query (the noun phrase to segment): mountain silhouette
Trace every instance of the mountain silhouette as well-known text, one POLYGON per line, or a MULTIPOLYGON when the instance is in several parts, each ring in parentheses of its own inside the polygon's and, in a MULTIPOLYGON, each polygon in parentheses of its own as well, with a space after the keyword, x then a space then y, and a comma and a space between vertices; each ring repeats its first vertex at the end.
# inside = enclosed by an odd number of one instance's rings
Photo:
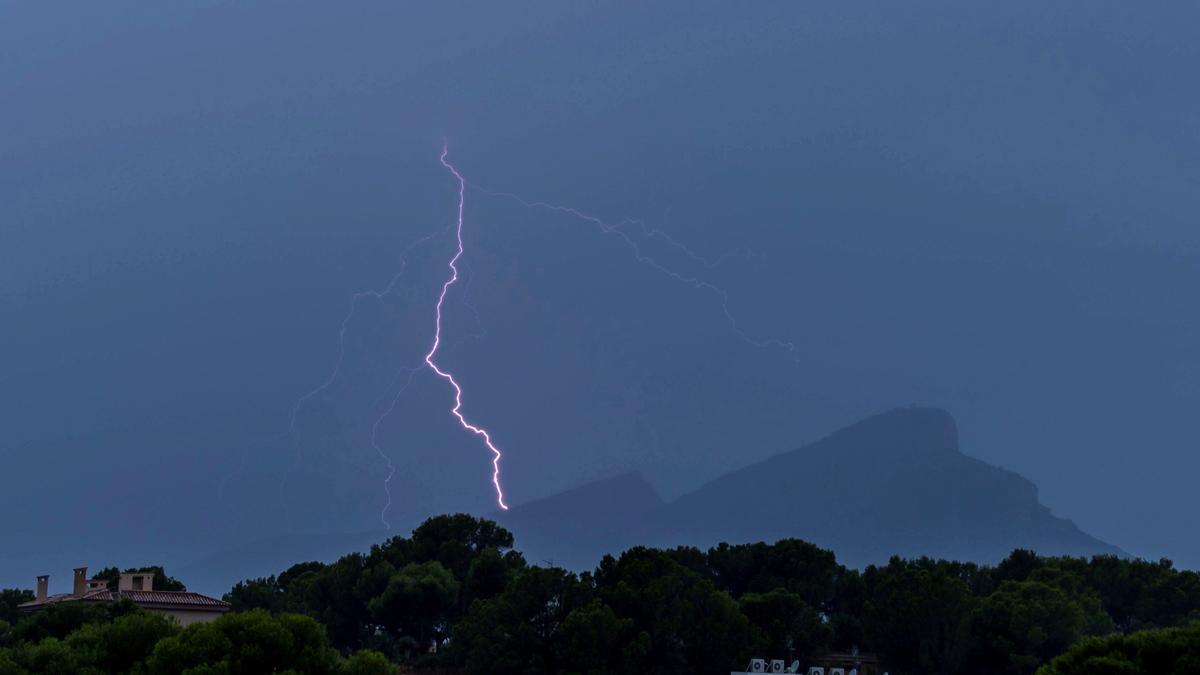
POLYGON ((993 563, 1018 547, 1056 555, 1125 554, 1119 549, 1083 532, 1072 521, 1055 516, 1039 500, 1036 486, 1025 477, 960 453, 955 419, 943 409, 915 408, 894 409, 840 430, 815 443, 730 472, 669 503, 662 502, 645 479, 631 474, 593 483, 512 509, 496 517, 516 533, 518 546, 532 559, 548 559, 569 567, 589 568, 605 553, 614 553, 635 544, 710 546, 722 541, 734 543, 797 537, 833 550, 843 563, 854 566, 883 562, 891 555, 940 557, 993 563))
POLYGON ((603 553, 619 551, 656 536, 666 506, 649 482, 638 473, 628 473, 590 483, 552 496, 515 507, 506 512, 493 515, 501 524, 518 534, 516 545, 532 563, 550 562, 570 568, 587 569, 595 565, 603 553))
MULTIPOLYGON (((589 483, 488 515, 515 533, 515 546, 532 564, 550 564, 581 571, 593 569, 605 554, 617 554, 633 545, 710 547, 720 542, 740 543, 800 538, 834 551, 839 561, 854 568, 886 561, 891 555, 996 562, 1018 547, 1049 555, 1127 554, 1122 550, 1083 532, 1069 520, 1055 516, 1038 499, 1037 487, 1025 477, 960 453, 955 419, 943 409, 914 407, 891 410, 842 429, 814 443, 725 474, 670 502, 663 501, 647 479, 634 471, 589 483)), ((230 548, 179 568, 193 588, 219 593, 239 579, 276 573, 299 561, 330 561, 353 550, 363 550, 407 528, 396 531, 285 535, 230 548)))

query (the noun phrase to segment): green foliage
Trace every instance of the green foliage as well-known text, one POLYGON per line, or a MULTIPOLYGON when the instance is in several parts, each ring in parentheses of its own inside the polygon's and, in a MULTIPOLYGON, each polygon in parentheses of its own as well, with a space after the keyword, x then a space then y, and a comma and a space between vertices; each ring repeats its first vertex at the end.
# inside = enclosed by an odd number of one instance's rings
POLYGON ((22 589, 4 589, 0 591, 0 621, 9 624, 15 623, 22 617, 21 612, 17 608, 20 604, 34 600, 35 596, 31 591, 22 589))
POLYGON ((523 673, 552 672, 559 670, 557 643, 561 638, 559 628, 569 613, 584 597, 585 592, 576 576, 562 569, 525 568, 499 596, 473 603, 468 613, 455 628, 452 644, 454 657, 465 664, 470 673, 523 673))
POLYGON ((275 576, 239 581, 223 599, 230 603, 233 611, 238 612, 257 608, 276 612, 281 611, 284 595, 275 576))
POLYGON ((492 523, 460 514, 430 519, 407 539, 396 536, 365 554, 348 556, 330 565, 305 563, 278 576, 238 584, 227 597, 239 608, 254 607, 302 613, 320 620, 343 652, 370 646, 399 661, 463 666, 470 672, 670 672, 723 671, 753 653, 776 658, 808 658, 829 648, 880 653, 892 673, 1028 673, 1082 637, 1148 625, 1177 625, 1200 612, 1200 584, 1195 573, 1175 571, 1169 564, 1098 557, 1093 559, 1047 558, 1020 549, 996 566, 925 559, 893 561, 859 572, 841 567, 830 552, 794 538, 770 544, 719 545, 706 551, 690 547, 659 550, 636 548, 617 558, 606 557, 594 573, 577 576, 561 570, 528 567, 512 546, 512 535, 492 523))
POLYGON ((452 572, 457 579, 465 579, 473 560, 486 550, 500 551, 510 549, 514 543, 512 534, 492 521, 477 518, 464 514, 433 517, 414 530, 408 547, 411 561, 437 561, 452 572))
POLYGON ((312 618, 291 614, 272 615, 264 610, 252 610, 244 613, 230 613, 213 622, 194 624, 159 642, 146 662, 146 671, 152 674, 191 673, 265 673, 291 671, 318 675, 336 672, 339 665, 336 653, 332 650, 323 627, 312 618))
POLYGON ((1062 590, 1038 581, 1004 581, 998 590, 983 600, 970 617, 968 623, 972 653, 968 661, 969 672, 1021 675, 1032 673, 1041 664, 1058 654, 1085 635, 1107 633, 1113 629, 1111 620, 1104 614, 1096 596, 1073 597, 1062 590))
POLYGON ((1037 671, 1037 675, 1133 675, 1145 673, 1161 673, 1165 675, 1185 675, 1200 672, 1200 624, 1194 624, 1187 627, 1145 630, 1126 635, 1113 635, 1105 637, 1095 637, 1081 641, 1037 671))
MULTIPOLYGON (((0 672, 63 673, 106 673, 129 672, 148 656, 157 642, 174 634, 179 628, 165 617, 125 607, 123 613, 61 611, 50 613, 50 607, 45 611, 48 620, 40 622, 30 616, 30 621, 42 627, 52 626, 55 632, 61 632, 62 627, 83 618, 90 620, 75 626, 64 639, 53 636, 22 642, 0 652, 0 672)), ((49 629, 44 633, 30 631, 28 635, 48 635, 49 629)), ((93 611, 101 608, 89 607, 93 611)))
POLYGON ((106 623, 126 614, 139 611, 135 605, 127 601, 117 603, 94 603, 72 602, 53 604, 22 618, 0 637, 0 644, 7 645, 21 643, 36 643, 48 638, 63 639, 76 630, 89 623, 106 623))
MULTIPOLYGON (((182 630, 166 618, 139 610, 131 603, 66 602, 53 604, 27 616, 16 614, 17 622, 0 624, 0 657, 0 673, 91 673, 114 672, 163 673, 393 673, 396 668, 383 653, 361 650, 346 659, 339 657, 327 635, 338 630, 348 646, 392 630, 406 639, 411 632, 433 642, 446 639, 450 617, 459 617, 460 591, 468 580, 474 596, 490 597, 504 590, 513 565, 524 565, 519 555, 480 546, 488 542, 511 542, 511 535, 493 525, 468 528, 462 518, 451 518, 441 532, 465 532, 470 539, 463 545, 437 539, 438 529, 427 530, 419 550, 430 551, 460 568, 465 579, 458 579, 438 561, 410 562, 415 547, 400 537, 366 555, 351 554, 333 564, 303 563, 277 576, 240 583, 227 595, 239 610, 211 623, 196 624, 182 630)), ((14 605, 28 598, 22 593, 11 593, 14 605)), ((120 574, 115 567, 104 574, 120 574)))
POLYGON ((1193 571, 1177 571, 1169 560, 1154 562, 1139 560, 1124 560, 1111 556, 1100 556, 1092 559, 1084 571, 1089 586, 1099 594, 1104 608, 1119 629, 1128 632, 1142 628, 1175 626, 1190 620, 1200 620, 1200 575, 1193 571))
POLYGON ((846 570, 838 578, 834 593, 834 599, 830 606, 826 608, 824 614, 831 632, 831 645, 834 650, 847 651, 865 643, 863 614, 867 599, 867 588, 862 575, 854 570, 846 570))
POLYGON ((0 675, 25 675, 28 671, 15 662, 6 649, 0 652, 0 675))
POLYGON ((675 561, 668 553, 637 547, 626 552, 617 560, 607 555, 596 572, 596 594, 620 616, 631 619, 640 643, 626 654, 625 670, 637 669, 653 672, 697 672, 697 668, 720 671, 745 658, 752 644, 753 634, 749 621, 729 594, 718 589, 712 582, 675 561))
POLYGON ((561 664, 566 671, 582 673, 597 673, 618 672, 622 663, 626 661, 644 659, 645 645, 639 645, 631 653, 627 646, 633 633, 633 620, 619 617, 613 609, 595 598, 589 604, 572 610, 563 621, 560 630, 560 642, 561 664))
POLYGON ((485 600, 495 596, 503 591, 510 578, 514 559, 506 559, 496 548, 487 548, 480 551, 472 560, 469 566, 463 586, 463 604, 468 607, 473 600, 485 600))
POLYGON ((512 534, 492 522, 460 514, 429 519, 408 538, 397 537, 330 563, 302 562, 274 576, 240 582, 226 596, 236 611, 215 622, 182 628, 127 603, 64 602, 24 616, 15 607, 30 597, 26 590, 0 593, 0 675, 23 673, 394 673, 398 665, 460 668, 469 673, 724 673, 753 655, 809 661, 830 648, 878 654, 891 674, 1008 675, 1099 673, 1196 673, 1200 627, 1135 632, 1148 627, 1182 626, 1200 619, 1200 576, 1168 563, 1114 558, 1047 558, 1019 549, 995 566, 927 559, 898 559, 857 572, 840 566, 831 553, 802 541, 658 549, 638 548, 604 558, 594 572, 579 574, 556 568, 530 567, 513 547, 512 534))
MULTIPOLYGON (((186 591, 186 586, 180 581, 167 575, 162 566, 147 566, 136 568, 125 568, 124 573, 140 573, 153 572, 152 590, 161 591, 186 591)), ((110 589, 117 589, 121 571, 116 565, 101 569, 93 578, 106 580, 110 589)))
POLYGON ((785 539, 772 544, 761 543, 742 545, 721 544, 708 552, 707 562, 713 578, 719 587, 737 597, 748 592, 762 593, 781 588, 796 594, 809 606, 823 610, 833 601, 836 582, 845 571, 836 561, 833 554, 810 543, 795 539, 785 539))
POLYGON ((179 628, 174 622, 163 616, 141 611, 124 615, 107 624, 94 623, 85 625, 70 634, 64 642, 69 649, 79 655, 80 660, 105 672, 128 672, 150 654, 158 642, 177 633, 179 628))
POLYGON ((901 673, 932 673, 947 674, 957 672, 967 650, 963 629, 964 621, 978 603, 969 586, 951 565, 924 559, 909 562, 894 557, 884 568, 870 568, 863 574, 868 597, 864 607, 863 623, 867 646, 879 653, 892 668, 901 673))
POLYGON ((442 564, 435 560, 422 563, 410 563, 392 576, 381 594, 369 602, 368 608, 375 621, 386 630, 398 635, 411 637, 417 647, 429 647, 439 645, 448 635, 448 619, 458 599, 460 584, 442 564))
POLYGON ((395 537, 373 547, 368 554, 350 554, 331 564, 302 563, 277 576, 239 582, 225 597, 237 612, 255 608, 276 612, 293 612, 313 617, 326 626, 334 647, 345 652, 371 646, 398 660, 426 660, 429 648, 445 641, 452 627, 465 615, 472 601, 491 598, 502 591, 514 573, 526 566, 521 555, 511 550, 513 535, 493 522, 461 514, 431 518, 415 530, 411 538, 395 537), (409 605, 417 600, 420 608, 409 605))
POLYGON ((763 638, 757 646, 759 653, 782 655, 806 661, 827 651, 832 638, 832 628, 824 622, 816 609, 808 605, 799 594, 780 588, 766 593, 746 593, 739 600, 740 609, 760 632, 763 638))
POLYGON ((390 675, 396 672, 396 667, 380 652, 368 650, 360 650, 351 655, 340 667, 338 671, 339 675, 390 675))

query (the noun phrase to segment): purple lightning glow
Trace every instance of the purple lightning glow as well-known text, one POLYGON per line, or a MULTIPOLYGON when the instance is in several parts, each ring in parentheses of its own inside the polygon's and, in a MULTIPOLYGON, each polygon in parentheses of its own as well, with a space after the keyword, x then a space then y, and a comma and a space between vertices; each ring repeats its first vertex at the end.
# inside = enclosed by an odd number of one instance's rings
POLYGON ((650 227, 642 220, 626 218, 618 222, 609 222, 572 207, 525 199, 512 193, 493 191, 468 182, 448 159, 448 146, 444 144, 439 160, 458 182, 457 218, 452 223, 413 242, 402 252, 400 269, 382 289, 362 291, 351 296, 348 310, 339 327, 337 338, 337 356, 331 372, 321 384, 298 399, 292 407, 288 432, 296 449, 290 467, 285 470, 280 486, 280 494, 290 527, 290 518, 284 493, 288 477, 300 459, 298 416, 308 402, 332 387, 339 377, 346 354, 345 338, 348 328, 361 302, 368 299, 381 301, 392 293, 405 271, 408 253, 438 236, 454 230, 457 248, 447 263, 450 274, 442 285, 435 307, 435 323, 432 343, 421 364, 415 367, 401 369, 389 389, 406 374, 405 383, 390 396, 388 404, 372 425, 370 432, 370 445, 385 465, 386 475, 383 484, 386 500, 379 515, 383 526, 391 528, 386 516, 393 502, 390 484, 396 472, 396 466, 379 445, 379 434, 382 423, 396 410, 399 400, 412 383, 417 372, 426 366, 452 386, 454 393, 454 404, 450 411, 464 429, 482 438, 492 455, 492 480, 499 506, 507 511, 500 479, 500 462, 503 456, 487 429, 471 423, 462 412, 463 389, 452 373, 440 367, 435 359, 442 345, 443 309, 451 288, 465 275, 461 301, 475 316, 476 324, 480 323, 479 312, 469 301, 471 279, 467 265, 463 236, 466 187, 490 196, 513 200, 523 206, 569 216, 596 226, 603 234, 615 236, 627 247, 636 261, 649 266, 677 283, 715 295, 721 311, 733 332, 743 341, 756 347, 780 349, 798 362, 798 348, 793 342, 776 338, 751 337, 742 327, 730 307, 730 295, 725 289, 701 277, 676 270, 643 250, 643 243, 657 239, 706 270, 713 270, 732 258, 757 258, 762 262, 766 257, 749 249, 737 249, 713 258, 702 256, 657 227, 650 227))
MULTIPOLYGON (((298 417, 308 402, 332 387, 341 375, 341 369, 346 357, 346 334, 361 302, 368 299, 382 301, 394 292, 399 281, 406 272, 408 255, 416 248, 455 228, 458 248, 450 262, 451 278, 444 284, 435 309, 436 313, 435 332, 433 346, 419 367, 401 369, 397 377, 407 374, 406 382, 389 398, 388 404, 372 425, 370 433, 370 445, 384 464, 386 473, 383 483, 385 501, 380 512, 380 520, 384 527, 391 529, 387 514, 393 502, 391 484, 396 472, 395 464, 379 444, 379 429, 395 410, 400 399, 412 383, 416 373, 427 364, 437 375, 450 381, 455 390, 455 405, 452 411, 464 428, 483 437, 487 446, 493 453, 493 479, 500 507, 507 509, 499 481, 499 462, 501 454, 486 430, 469 423, 461 413, 461 388, 449 373, 440 369, 433 360, 441 341, 441 313, 448 290, 460 278, 458 265, 464 252, 462 236, 465 182, 460 174, 446 161, 447 151, 445 147, 439 161, 453 173, 460 184, 457 222, 428 234, 409 244, 400 255, 400 268, 382 289, 361 291, 351 296, 349 307, 340 324, 337 335, 337 355, 331 372, 323 382, 296 400, 292 407, 287 434, 295 449, 291 463, 283 473, 280 484, 280 496, 289 530, 291 529, 291 516, 285 495, 289 476, 300 460, 298 417)), ((470 279, 468 275, 462 303, 479 319, 479 312, 468 300, 470 279)))
POLYGON ((387 469, 387 474, 383 482, 386 496, 386 500, 380 512, 380 519, 386 529, 391 529, 391 525, 387 518, 387 514, 392 504, 392 497, 390 484, 395 474, 396 469, 391 459, 378 444, 378 434, 381 425, 393 412, 399 400, 411 384, 420 367, 407 369, 408 377, 404 385, 400 387, 391 399, 389 406, 376 420, 371 429, 370 438, 371 446, 384 462, 387 469))
MULTIPOLYGON (((301 453, 298 423, 299 414, 308 402, 333 386, 340 376, 346 356, 346 335, 349 324, 356 315, 360 302, 368 298, 381 302, 394 292, 399 281, 407 271, 408 257, 416 248, 449 231, 449 228, 441 228, 419 238, 408 245, 399 255, 400 267, 383 288, 361 291, 352 295, 347 312, 340 323, 337 338, 337 356, 332 369, 325 381, 296 400, 292 407, 287 434, 294 449, 292 460, 281 476, 279 488, 279 496, 288 530, 292 530, 291 510, 286 499, 286 491, 289 478, 301 460, 301 453)), ((395 467, 392 461, 377 444, 376 439, 378 428, 395 406, 396 401, 407 387, 408 382, 394 397, 390 406, 372 427, 371 444, 388 470, 383 484, 386 500, 380 515, 381 522, 390 529, 386 514, 392 502, 390 483, 395 473, 395 467)), ((409 373, 409 384, 416 369, 403 369, 409 373)))
POLYGON ((425 363, 439 376, 449 382, 455 392, 454 405, 451 412, 465 429, 481 437, 493 455, 492 463, 493 467, 492 482, 496 492, 498 505, 503 509, 507 510, 501 485, 499 463, 503 455, 494 443, 489 432, 485 429, 469 422, 462 413, 462 388, 450 372, 442 370, 433 359, 441 343, 442 308, 449 289, 459 280, 459 272, 456 264, 464 253, 463 231, 466 181, 454 166, 447 161, 448 146, 444 145, 439 161, 454 175, 459 184, 456 229, 457 250, 447 263, 452 275, 443 283, 435 308, 435 333, 431 347, 424 359, 425 363))
POLYGON ((723 254, 714 260, 703 257, 658 228, 650 228, 643 221, 627 218, 614 224, 569 206, 562 206, 540 201, 529 201, 514 193, 493 191, 471 183, 472 189, 489 196, 510 199, 527 208, 539 209, 570 216, 597 226, 602 233, 616 236, 629 248, 635 260, 652 268, 677 282, 699 290, 710 292, 717 297, 721 310, 734 333, 746 343, 759 348, 775 348, 786 352, 794 363, 799 361, 799 351, 797 345, 790 341, 777 338, 754 338, 744 330, 730 307, 730 295, 727 290, 707 280, 671 269, 655 258, 644 252, 637 240, 624 230, 626 226, 637 225, 646 239, 660 238, 695 262, 710 270, 716 268, 728 259, 736 257, 756 258, 763 259, 763 255, 747 249, 739 249, 723 254))

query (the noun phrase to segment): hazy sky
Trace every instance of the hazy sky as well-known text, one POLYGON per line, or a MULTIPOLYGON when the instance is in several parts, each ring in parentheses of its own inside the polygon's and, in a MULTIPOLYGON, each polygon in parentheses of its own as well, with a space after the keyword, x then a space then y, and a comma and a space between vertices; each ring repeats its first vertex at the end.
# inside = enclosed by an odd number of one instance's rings
MULTIPOLYGON (((467 385, 467 408, 508 451, 504 477, 515 504, 627 469, 643 470, 668 498, 737 466, 801 445, 869 414, 910 403, 943 406, 957 417, 965 452, 1030 477, 1055 512, 1132 553, 1200 566, 1200 544, 1190 536, 1199 463, 1193 419, 1200 402, 1200 236, 1194 223, 1200 200, 1200 91, 1191 84, 1200 61, 1195 3, 901 3, 436 3, 0 3, 0 429, 0 451, 11 486, 0 499, 0 529, 33 550, 1 571, 0 582, 67 555, 186 557, 279 531, 355 531, 379 527, 384 469, 369 434, 429 344, 432 302, 453 242, 441 235, 413 249, 392 297, 361 302, 347 327, 342 375, 289 419, 297 400, 326 380, 338 358, 338 331, 354 292, 388 285, 408 244, 451 223, 455 184, 436 160, 444 137, 459 168, 477 185, 576 208, 614 223, 627 217, 647 256, 728 291, 728 308, 751 338, 791 340, 797 352, 749 345, 732 330, 716 292, 683 284, 634 259, 623 241, 587 222, 469 190, 464 284, 448 299, 446 359, 467 385), (680 253, 654 227, 709 258, 752 249, 710 268, 680 253)), ((447 419, 445 384, 419 371, 376 436, 399 470, 393 488, 395 522, 433 510, 490 508, 487 453, 447 419)))

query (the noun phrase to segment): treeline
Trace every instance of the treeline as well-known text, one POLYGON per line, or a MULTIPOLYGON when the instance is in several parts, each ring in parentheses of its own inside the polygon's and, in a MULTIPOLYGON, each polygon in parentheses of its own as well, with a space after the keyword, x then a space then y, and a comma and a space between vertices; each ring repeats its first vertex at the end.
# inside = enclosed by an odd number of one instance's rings
POLYGON ((13 613, 9 596, 1 606, 7 619, 0 621, 0 675, 22 675, 36 673, 95 675, 107 673, 138 673, 147 675, 261 673, 311 673, 315 675, 383 675, 395 673, 396 667, 378 652, 360 651, 346 657, 332 647, 324 627, 310 617, 292 614, 274 616, 261 609, 223 616, 215 622, 201 623, 183 628, 163 615, 150 613, 127 601, 116 603, 60 603, 24 617, 13 613))
POLYGON ((1200 574, 1175 569, 1169 561, 1151 562, 1102 556, 1091 559, 1049 558, 1018 549, 996 566, 925 559, 892 561, 860 572, 840 566, 832 553, 797 539, 710 548, 632 549, 615 558, 607 555, 595 570, 578 575, 561 569, 531 566, 514 550, 512 534, 489 521, 458 515, 430 519, 406 538, 395 537, 363 554, 350 554, 331 564, 305 563, 274 577, 240 583, 225 597, 238 609, 258 608, 309 615, 324 623, 338 649, 376 649, 397 662, 459 666, 476 673, 563 672, 726 672, 754 655, 806 661, 830 651, 858 650, 879 655, 892 673, 1028 674, 1084 638, 1181 625, 1200 618, 1200 574))
POLYGON ((1016 674, 1075 675, 1083 673, 1194 672, 1200 637, 1200 579, 1195 572, 1175 570, 1169 561, 1150 562, 1105 556, 1086 559, 1041 557, 1020 549, 995 566, 925 559, 891 561, 859 571, 840 566, 831 552, 798 540, 710 548, 636 549, 602 559, 594 571, 578 574, 552 567, 531 566, 514 550, 512 534, 490 521, 457 515, 432 518, 411 533, 329 563, 301 563, 276 576, 240 582, 226 596, 235 612, 214 623, 179 628, 118 604, 89 619, 71 613, 100 610, 64 605, 21 618, 11 608, 26 595, 11 591, 0 597, 0 674, 31 672, 247 672, 389 672, 397 666, 461 669, 473 673, 725 673, 755 656, 811 661, 830 651, 859 650, 877 655, 892 674, 1016 674), (50 663, 73 663, 77 667, 55 670, 50 663))
POLYGON ((262 609, 227 615, 212 623, 195 624, 183 629, 167 617, 142 610, 128 600, 117 603, 58 603, 24 617, 14 606, 33 598, 31 593, 5 591, 0 601, 0 675, 23 675, 35 673, 98 675, 109 673, 136 673, 150 675, 293 672, 317 675, 386 675, 395 672, 395 666, 379 652, 358 651, 346 658, 333 648, 322 625, 310 617, 292 614, 274 616, 262 609))

